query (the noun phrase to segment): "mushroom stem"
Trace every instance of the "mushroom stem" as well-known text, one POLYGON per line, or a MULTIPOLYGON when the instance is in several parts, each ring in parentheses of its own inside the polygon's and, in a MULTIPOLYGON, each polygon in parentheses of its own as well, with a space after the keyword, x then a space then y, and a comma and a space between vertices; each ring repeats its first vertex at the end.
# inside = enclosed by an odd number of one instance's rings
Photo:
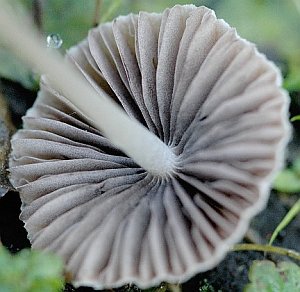
POLYGON ((39 72, 47 75, 53 85, 76 107, 88 118, 90 123, 102 132, 114 145, 118 147, 144 169, 154 175, 165 177, 174 171, 175 157, 173 151, 156 136, 135 120, 131 119, 124 111, 103 92, 101 96, 97 93, 83 76, 77 71, 60 55, 56 52, 51 52, 47 51, 43 40, 39 33, 25 17, 16 14, 10 6, 4 0, 0 0, 1 5, 0 16, 0 37, 9 48, 21 59, 39 72))

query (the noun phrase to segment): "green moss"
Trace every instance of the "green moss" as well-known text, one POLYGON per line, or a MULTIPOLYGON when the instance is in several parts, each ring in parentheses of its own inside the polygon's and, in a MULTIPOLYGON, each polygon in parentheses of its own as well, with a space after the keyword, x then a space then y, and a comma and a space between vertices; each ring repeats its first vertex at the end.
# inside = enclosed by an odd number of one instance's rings
POLYGON ((57 292, 62 290, 64 284, 63 271, 63 265, 60 259, 56 256, 36 251, 32 251, 28 249, 22 251, 12 256, 4 247, 0 247, 0 282, 1 292, 57 292))

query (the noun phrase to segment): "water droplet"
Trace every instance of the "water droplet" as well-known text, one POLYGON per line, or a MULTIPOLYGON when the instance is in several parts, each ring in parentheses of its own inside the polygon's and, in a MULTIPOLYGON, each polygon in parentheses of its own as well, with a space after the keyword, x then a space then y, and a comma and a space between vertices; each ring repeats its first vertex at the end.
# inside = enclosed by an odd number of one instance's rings
POLYGON ((58 49, 62 46, 63 42, 63 41, 59 34, 55 34, 53 33, 54 34, 49 34, 47 37, 47 47, 50 48, 54 49, 58 49))

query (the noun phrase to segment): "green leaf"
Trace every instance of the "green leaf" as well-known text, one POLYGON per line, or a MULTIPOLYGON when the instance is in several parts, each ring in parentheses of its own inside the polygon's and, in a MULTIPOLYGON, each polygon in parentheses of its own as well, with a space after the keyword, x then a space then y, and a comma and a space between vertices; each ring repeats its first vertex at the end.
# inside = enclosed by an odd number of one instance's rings
MULTIPOLYGON (((300 157, 299 157, 297 158, 293 161, 292 170, 296 173, 299 178, 300 181, 300 157)), ((300 120, 300 115, 299 118, 300 120)))
POLYGON ((244 292, 281 292, 300 291, 300 268, 295 263, 289 262, 283 262, 279 263, 277 267, 274 263, 270 261, 265 260, 263 261, 254 261, 249 271, 249 277, 250 283, 245 286, 244 292))
POLYGON ((300 119, 300 115, 297 115, 293 117, 289 120, 292 122, 299 121, 300 119))
POLYGON ((267 292, 271 291, 276 292, 282 291, 284 283, 279 274, 274 263, 270 261, 255 261, 250 268, 249 275, 249 279, 251 283, 246 286, 244 290, 246 292, 256 292, 258 291, 263 292, 267 292))
POLYGON ((23 292, 57 292, 62 290, 64 282, 63 277, 63 265, 61 260, 56 256, 36 251, 24 250, 12 256, 4 247, 0 247, 0 282, 1 292, 16 292, 14 291, 23 292))
POLYGON ((284 290, 285 292, 292 291, 300 291, 300 267, 295 264, 296 263, 288 262, 280 262, 278 265, 278 270, 281 275, 286 278, 284 290))
POLYGON ((273 184, 273 188, 279 192, 292 193, 300 192, 300 178, 297 174, 293 169, 285 169, 278 174, 273 184))
POLYGON ((291 70, 285 79, 283 84, 284 88, 291 92, 300 91, 300 69, 296 70, 291 70))
POLYGON ((276 238, 279 233, 280 232, 289 224, 298 213, 300 213, 300 198, 293 206, 286 215, 280 223, 276 228, 271 237, 269 244, 272 245, 272 244, 276 238))

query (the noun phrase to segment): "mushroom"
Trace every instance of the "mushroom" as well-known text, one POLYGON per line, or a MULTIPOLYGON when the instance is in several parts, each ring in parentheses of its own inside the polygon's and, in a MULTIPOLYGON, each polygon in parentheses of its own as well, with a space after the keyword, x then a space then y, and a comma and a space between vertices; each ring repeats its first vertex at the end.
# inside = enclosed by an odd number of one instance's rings
MULTIPOLYGON (((23 203, 21 216, 33 248, 53 251, 63 258, 75 285, 87 285, 97 288, 116 287, 132 281, 143 288, 158 284, 162 281, 181 282, 218 264, 232 245, 243 237, 251 218, 265 206, 274 174, 283 165, 283 154, 289 134, 287 114, 288 100, 286 92, 280 88, 281 77, 278 69, 250 43, 239 37, 234 29, 216 17, 211 9, 191 5, 177 6, 158 14, 141 12, 137 15, 122 16, 91 30, 86 39, 68 51, 66 58, 100 95, 110 97, 124 109, 133 124, 141 124, 154 134, 146 141, 138 131, 134 139, 121 122, 117 125, 119 137, 110 137, 108 122, 106 131, 100 128, 63 94, 52 86, 54 75, 42 78, 40 91, 34 105, 24 117, 24 128, 14 135, 10 162, 11 182, 19 191, 23 203), (143 147, 122 147, 132 139, 137 143, 145 142, 143 147), (114 143, 113 138, 123 140, 120 144, 114 143)), ((89 103, 89 96, 82 96, 85 104, 101 112, 97 118, 101 119, 106 111, 89 103)))

